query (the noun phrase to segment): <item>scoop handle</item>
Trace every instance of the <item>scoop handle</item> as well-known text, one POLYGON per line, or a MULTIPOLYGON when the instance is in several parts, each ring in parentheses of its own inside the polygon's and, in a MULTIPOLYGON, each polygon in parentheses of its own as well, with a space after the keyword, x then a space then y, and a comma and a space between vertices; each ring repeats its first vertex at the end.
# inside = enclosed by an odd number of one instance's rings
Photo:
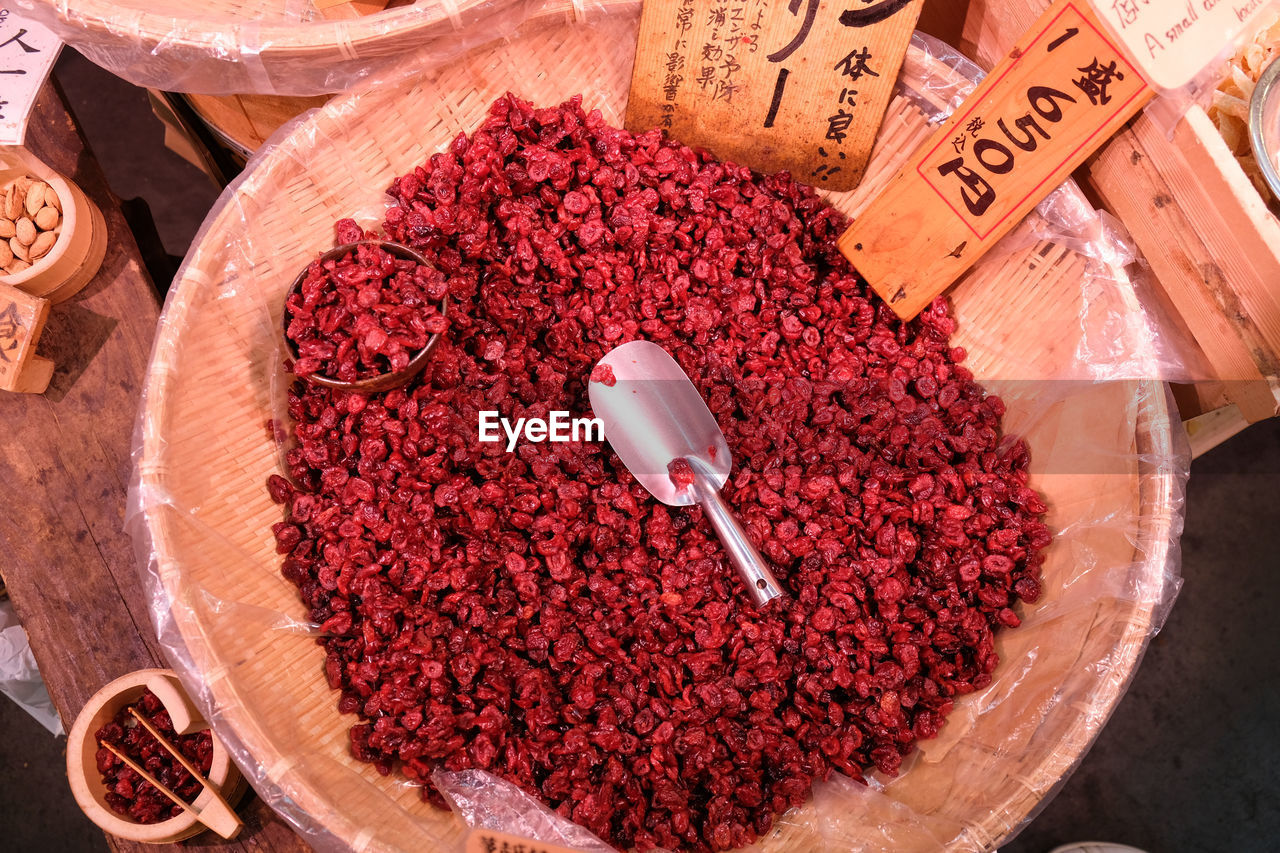
POLYGON ((775 598, 785 594, 769 567, 715 487, 695 465, 694 472, 694 492, 698 502, 715 530, 757 609, 775 598))

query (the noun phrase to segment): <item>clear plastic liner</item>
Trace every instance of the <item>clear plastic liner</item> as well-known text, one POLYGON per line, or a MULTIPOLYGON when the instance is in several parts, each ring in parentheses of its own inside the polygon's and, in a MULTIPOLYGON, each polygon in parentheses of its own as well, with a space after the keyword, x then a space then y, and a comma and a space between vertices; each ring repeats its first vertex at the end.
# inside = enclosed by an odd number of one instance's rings
POLYGON ((409 62, 443 61, 493 37, 513 33, 527 19, 544 15, 579 21, 600 0, 423 0, 352 19, 327 20, 310 0, 211 0, 203 3, 175 0, 16 0, 16 7, 97 64, 135 85, 167 91, 217 95, 250 94, 313 96, 346 91, 409 62))
POLYGON ((53 705, 33 655, 27 635, 8 600, 0 600, 0 692, 6 695, 28 713, 53 735, 66 734, 59 715, 53 705))
MULTIPOLYGON (((210 212, 168 295, 154 348, 134 446, 135 468, 127 515, 161 644, 182 681, 257 792, 319 850, 460 850, 467 826, 488 828, 595 852, 610 848, 509 784, 479 770, 434 777, 457 811, 451 816, 421 803, 416 787, 349 758, 346 731, 355 718, 340 716, 322 673, 322 656, 292 585, 281 576, 269 527, 281 513, 266 497, 265 479, 278 471, 286 382, 279 351, 280 300, 295 272, 333 240, 332 222, 343 215, 377 225, 388 202, 378 191, 475 124, 435 100, 470 84, 474 101, 486 106, 507 87, 548 105, 578 93, 620 125, 638 18, 638 4, 628 4, 581 25, 561 24, 495 43, 454 62, 408 67, 289 125, 268 141, 210 212), (396 110, 422 144, 370 132, 367 125, 396 110), (607 57, 618 67, 585 67, 592 58, 607 57), (334 152, 349 152, 342 169, 332 168, 334 152), (512 68, 529 69, 528 80, 510 79, 512 68)), ((807 805, 781 816, 755 850, 991 850, 1028 821, 1079 762, 1124 692, 1149 639, 1162 625, 1180 585, 1178 548, 1189 454, 1165 381, 1192 371, 1142 305, 1126 271, 1137 253, 1113 222, 1092 212, 1073 188, 1038 213, 951 293, 969 365, 1006 403, 1005 431, 1025 438, 1031 449, 1031 484, 1046 496, 1054 541, 1047 551, 1040 602, 1021 606, 1023 626, 997 635, 1001 663, 989 688, 960 699, 937 738, 923 742, 896 779, 870 772, 867 786, 837 775, 817 785, 807 805), (1021 313, 1008 287, 990 304, 991 281, 1026 273, 1028 298, 1055 296, 1056 313, 1021 313)), ((916 39, 901 84, 935 113, 959 96, 956 54, 935 40, 916 39)), ((847 212, 860 204, 856 193, 831 200, 847 212)))
POLYGON ((452 810, 464 820, 469 827, 511 832, 516 826, 519 835, 572 848, 583 853, 613 853, 614 849, 585 828, 571 822, 541 803, 525 795, 517 786, 483 771, 471 770, 450 772, 438 770, 432 776, 432 781, 449 803, 452 810))

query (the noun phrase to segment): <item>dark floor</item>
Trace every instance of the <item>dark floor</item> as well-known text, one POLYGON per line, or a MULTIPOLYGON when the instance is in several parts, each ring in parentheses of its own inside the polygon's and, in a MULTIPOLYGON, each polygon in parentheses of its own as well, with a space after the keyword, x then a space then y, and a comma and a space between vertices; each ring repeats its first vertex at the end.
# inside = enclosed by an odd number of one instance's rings
MULTIPOLYGON (((1182 546, 1184 587, 1163 632, 1155 638, 1130 690, 1084 763, 1038 817, 1005 849, 1006 853, 1043 853, 1067 841, 1105 839, 1136 845, 1154 853, 1181 851, 1274 851, 1280 848, 1280 640, 1275 621, 1280 610, 1280 553, 1268 536, 1280 528, 1280 418, 1253 427, 1194 463, 1182 546)), ((182 256, 217 193, 204 175, 161 147, 162 129, 150 113, 144 93, 112 78, 68 50, 56 73, 113 188, 124 199, 142 197, 152 210, 165 251, 182 256)), ((71 799, 63 771, 65 738, 53 738, 9 701, 0 698, 0 825, 0 850, 94 851, 107 849, 101 834, 83 817, 71 799)))

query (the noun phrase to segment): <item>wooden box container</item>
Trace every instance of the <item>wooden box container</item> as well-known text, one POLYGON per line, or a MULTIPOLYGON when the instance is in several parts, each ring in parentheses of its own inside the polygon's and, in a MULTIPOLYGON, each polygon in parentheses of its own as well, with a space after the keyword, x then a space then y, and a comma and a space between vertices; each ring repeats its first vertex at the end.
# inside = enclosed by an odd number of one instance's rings
POLYGON ((1175 126, 1172 140, 1148 116, 1140 116, 1088 163, 1088 180, 1103 202, 1123 220, 1154 272, 1161 291, 1193 335, 1221 386, 1220 395, 1237 406, 1245 421, 1252 422, 1276 415, 1275 379, 1280 373, 1280 224, 1256 191, 1203 109, 1194 106, 1175 126))
MULTIPOLYGON (((1213 373, 1213 387, 1201 390, 1197 406, 1234 403, 1244 421, 1253 422, 1277 414, 1276 378, 1280 373, 1280 223, 1266 206, 1203 109, 1194 105, 1168 135, 1146 112, 1136 118, 1083 167, 1090 187, 1123 222, 1154 272, 1160 295, 1190 331, 1213 373)), ((990 68, 1049 5, 1049 0, 970 0, 962 41, 963 50, 990 68)))

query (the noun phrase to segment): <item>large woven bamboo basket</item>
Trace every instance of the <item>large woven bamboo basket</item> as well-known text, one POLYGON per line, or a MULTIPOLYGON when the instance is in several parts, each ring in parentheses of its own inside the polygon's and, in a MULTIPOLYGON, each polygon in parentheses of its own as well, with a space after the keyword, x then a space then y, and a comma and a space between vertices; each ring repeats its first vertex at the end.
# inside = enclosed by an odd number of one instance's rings
POLYGON ((139 86, 169 91, 212 94, 258 94, 310 96, 344 91, 416 53, 447 53, 465 43, 466 33, 488 32, 486 38, 512 29, 529 16, 581 17, 588 0, 423 0, 348 19, 325 18, 314 0, 17 0, 20 8, 54 30, 60 38, 97 64, 139 86))
MULTIPOLYGON (((324 107, 261 157, 212 214, 171 290, 146 388, 137 457, 136 521, 150 537, 161 634, 184 679, 263 796, 293 820, 357 850, 434 850, 458 842, 462 821, 421 802, 417 791, 348 756, 347 726, 322 675, 323 652, 298 624, 304 614, 293 586, 281 577, 269 527, 282 517, 263 484, 280 467, 269 421, 280 413, 279 300, 296 272, 333 240, 333 221, 353 213, 371 224, 381 218, 383 187, 481 122, 491 101, 510 89, 538 104, 555 104, 576 93, 618 125, 624 112, 639 4, 629 3, 589 27, 558 24, 474 51, 462 60, 324 107)), ((1028 817, 1085 752, 1119 700, 1178 583, 1170 556, 1180 525, 1180 483, 1164 388, 1156 382, 1028 382, 1062 375, 1099 271, 1067 246, 1041 240, 986 264, 952 293, 971 367, 1008 399, 1007 428, 1025 435, 1032 447, 1033 483, 1047 498, 1057 540, 1048 553, 1041 602, 1023 609, 1024 625, 998 640, 1002 663, 993 686, 960 702, 939 738, 925 743, 901 776, 874 789, 843 782, 822 786, 809 805, 783 817, 759 846, 765 851, 990 849, 1028 817)), ((899 96, 891 104, 864 188, 831 201, 855 212, 929 131, 919 98, 899 96)), ((946 101, 955 73, 913 46, 902 78, 934 101, 946 101)), ((1125 298, 1094 286, 1088 305, 1111 299, 1114 313, 1130 309, 1125 298)))

